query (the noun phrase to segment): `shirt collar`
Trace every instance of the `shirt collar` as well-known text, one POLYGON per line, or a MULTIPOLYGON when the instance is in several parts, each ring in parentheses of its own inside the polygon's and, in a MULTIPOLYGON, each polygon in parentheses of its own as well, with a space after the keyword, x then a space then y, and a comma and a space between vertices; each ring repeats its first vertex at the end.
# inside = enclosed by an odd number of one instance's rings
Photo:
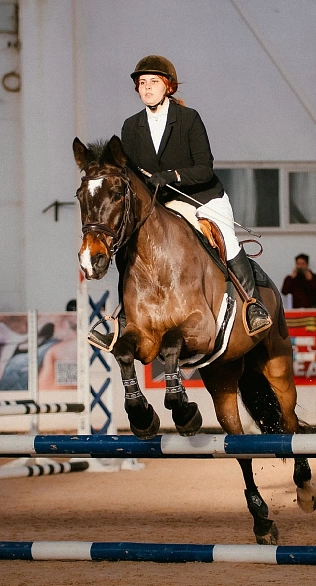
POLYGON ((152 112, 147 106, 146 109, 147 117, 153 119, 158 120, 156 119, 167 115, 168 114, 169 104, 170 103, 168 98, 167 98, 161 109, 157 112, 156 113, 152 112))

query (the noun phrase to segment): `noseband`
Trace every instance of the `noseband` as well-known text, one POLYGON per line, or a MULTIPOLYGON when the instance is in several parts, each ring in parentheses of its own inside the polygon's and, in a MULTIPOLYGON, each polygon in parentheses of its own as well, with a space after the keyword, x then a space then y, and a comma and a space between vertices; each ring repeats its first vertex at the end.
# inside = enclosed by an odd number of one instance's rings
POLYGON ((130 179, 125 168, 123 173, 118 172, 102 174, 94 176, 85 176, 80 179, 83 182, 91 180, 106 179, 111 176, 120 177, 125 185, 124 200, 124 210, 121 224, 117 232, 108 227, 103 224, 97 223, 87 223, 82 226, 82 231, 84 235, 90 232, 95 232, 98 238, 102 235, 110 236, 113 241, 112 248, 110 248, 105 239, 104 242, 108 253, 111 258, 115 255, 120 248, 126 244, 131 237, 144 223, 151 214, 154 207, 159 186, 156 189, 152 199, 149 211, 145 216, 137 222, 130 234, 126 237, 126 230, 130 220, 131 202, 132 197, 136 200, 136 194, 131 187, 130 179))

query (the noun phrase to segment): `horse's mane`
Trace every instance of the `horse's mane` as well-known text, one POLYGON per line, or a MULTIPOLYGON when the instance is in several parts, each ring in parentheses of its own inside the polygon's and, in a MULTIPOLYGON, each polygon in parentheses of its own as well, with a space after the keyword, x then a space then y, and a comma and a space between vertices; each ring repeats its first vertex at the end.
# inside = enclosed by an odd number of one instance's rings
POLYGON ((102 165, 107 162, 105 158, 107 153, 107 147, 109 140, 98 140, 92 143, 87 143, 87 147, 88 151, 87 156, 87 163, 89 164, 94 163, 100 165, 102 165))
MULTIPOLYGON (((107 164, 116 164, 111 151, 107 148, 110 141, 102 139, 103 140, 97 140, 92 143, 87 143, 87 148, 88 150, 86 158, 86 163, 89 165, 94 164, 102 167, 107 164)), ((146 187, 148 187, 144 178, 144 176, 135 165, 131 162, 129 158, 125 155, 127 161, 126 164, 129 170, 131 170, 142 182, 146 187)))

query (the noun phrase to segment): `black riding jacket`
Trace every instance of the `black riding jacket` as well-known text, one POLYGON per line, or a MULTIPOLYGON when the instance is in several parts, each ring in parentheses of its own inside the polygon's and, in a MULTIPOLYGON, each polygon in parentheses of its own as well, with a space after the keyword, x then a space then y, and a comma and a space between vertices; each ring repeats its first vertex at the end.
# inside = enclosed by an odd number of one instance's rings
MULTIPOLYGON (((223 193, 223 186, 213 170, 213 157, 205 127, 197 111, 180 105, 170 100, 166 125, 157 154, 155 150, 148 123, 146 109, 125 120, 122 129, 121 137, 124 151, 133 166, 144 169, 150 173, 172 170, 176 169, 181 178, 181 183, 176 183, 175 187, 193 197, 202 205, 215 198, 222 197, 223 193)), ((177 199, 185 201, 199 207, 198 205, 171 190, 164 190, 162 200, 165 204, 168 200, 177 199)))

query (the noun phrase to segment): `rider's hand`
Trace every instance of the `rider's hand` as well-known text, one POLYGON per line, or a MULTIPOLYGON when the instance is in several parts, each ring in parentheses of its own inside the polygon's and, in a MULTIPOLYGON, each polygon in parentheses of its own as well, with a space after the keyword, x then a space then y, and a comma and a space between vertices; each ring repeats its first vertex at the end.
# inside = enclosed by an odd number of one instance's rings
POLYGON ((177 180, 176 172, 174 171, 162 171, 164 172, 159 172, 155 173, 148 179, 150 183, 156 187, 159 185, 161 187, 165 186, 166 184, 175 183, 177 180))

